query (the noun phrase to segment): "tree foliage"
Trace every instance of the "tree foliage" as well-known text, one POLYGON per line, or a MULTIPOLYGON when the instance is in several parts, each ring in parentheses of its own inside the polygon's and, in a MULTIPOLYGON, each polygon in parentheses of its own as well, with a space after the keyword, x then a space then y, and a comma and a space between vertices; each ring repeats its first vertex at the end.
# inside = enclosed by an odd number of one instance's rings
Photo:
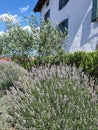
POLYGON ((42 20, 41 25, 41 27, 38 27, 38 24, 35 17, 32 15, 28 18, 28 22, 30 29, 31 30, 25 30, 20 24, 14 25, 10 22, 9 21, 5 23, 7 27, 7 23, 8 24, 8 28, 9 26, 10 23, 10 28, 9 27, 2 36, 0 36, 0 44, 2 52, 2 55, 10 57, 14 59, 20 63, 25 62, 28 67, 30 64, 30 60, 33 55, 34 54, 40 58, 42 58, 48 56, 53 56, 58 54, 62 54, 62 52, 64 51, 63 44, 64 46, 65 42, 63 42, 65 37, 65 33, 62 33, 59 29, 58 27, 52 27, 50 21, 47 22, 47 23, 42 20), (29 65, 28 65, 27 64, 28 63, 29 64, 29 65))

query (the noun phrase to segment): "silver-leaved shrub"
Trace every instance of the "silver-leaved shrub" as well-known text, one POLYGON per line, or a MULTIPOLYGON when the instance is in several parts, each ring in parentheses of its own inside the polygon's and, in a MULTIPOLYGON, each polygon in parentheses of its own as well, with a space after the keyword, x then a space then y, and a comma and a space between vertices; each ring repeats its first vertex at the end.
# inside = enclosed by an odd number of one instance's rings
MULTIPOLYGON (((29 84, 30 79, 26 70, 15 63, 14 62, 6 61, 2 60, 1 62, 0 60, 0 130, 12 130, 11 128, 11 124, 9 123, 10 119, 12 121, 15 119, 6 111, 10 110, 11 107, 7 100, 8 100, 8 97, 6 92, 7 90, 11 91, 11 87, 16 87, 15 84, 16 83, 19 81, 22 82, 22 78, 26 78, 26 80, 29 84)), ((23 88, 17 88, 22 91, 23 91, 23 88)))
POLYGON ((5 93, 6 95, 6 90, 10 90, 10 87, 13 86, 14 86, 14 82, 16 82, 20 79, 21 75, 23 78, 23 76, 27 76, 27 73, 24 68, 21 67, 13 62, 7 61, 0 61, 0 96, 5 93))
POLYGON ((98 126, 98 85, 94 85, 94 81, 92 78, 89 83, 89 81, 88 77, 81 70, 78 70, 74 67, 60 65, 58 66, 53 65, 55 66, 47 66, 45 67, 41 66, 36 68, 32 68, 32 72, 30 74, 29 72, 30 81, 25 77, 21 76, 22 80, 18 80, 15 84, 16 87, 11 87, 11 91, 7 91, 8 101, 10 108, 7 112, 12 118, 9 122, 10 123, 15 125, 15 130, 97 130, 98 126), (23 88, 23 90, 22 91, 18 88, 23 88))

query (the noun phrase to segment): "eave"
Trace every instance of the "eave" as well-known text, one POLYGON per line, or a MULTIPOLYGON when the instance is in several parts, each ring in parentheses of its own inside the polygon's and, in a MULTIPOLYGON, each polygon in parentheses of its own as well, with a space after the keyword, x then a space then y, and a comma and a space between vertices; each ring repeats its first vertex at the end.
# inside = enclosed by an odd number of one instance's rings
POLYGON ((43 6, 46 1, 47 0, 38 0, 38 1, 33 11, 36 12, 40 12, 43 6))

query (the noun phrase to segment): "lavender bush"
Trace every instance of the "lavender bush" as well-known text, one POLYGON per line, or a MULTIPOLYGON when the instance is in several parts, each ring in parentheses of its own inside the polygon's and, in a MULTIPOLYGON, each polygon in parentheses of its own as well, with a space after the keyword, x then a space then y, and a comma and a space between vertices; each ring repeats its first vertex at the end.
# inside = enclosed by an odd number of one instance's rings
MULTIPOLYGON (((0 61, 0 130, 11 130, 11 124, 9 122, 10 120, 13 121, 13 119, 7 112, 10 108, 11 107, 7 101, 8 98, 7 95, 6 91, 9 90, 10 92, 11 87, 17 87, 14 85, 17 81, 21 81, 21 78, 19 77, 25 77, 29 82, 29 79, 27 71, 26 71, 21 67, 13 62, 4 61, 0 61)), ((22 90, 24 89, 21 88, 17 88, 22 90)))
POLYGON ((51 66, 45 67, 41 66, 36 68, 32 68, 32 73, 29 73, 30 80, 28 81, 25 77, 21 77, 21 80, 19 80, 14 84, 17 88, 13 87, 12 86, 11 91, 7 91, 8 101, 10 108, 7 112, 8 112, 8 115, 12 118, 9 122, 15 125, 15 129, 18 130, 97 130, 98 126, 98 97, 97 99, 98 91, 98 85, 94 86, 94 81, 92 78, 89 83, 89 81, 88 77, 83 73, 81 69, 79 70, 73 67, 65 66, 61 65, 59 66, 51 66), (23 91, 19 90, 18 88, 19 88, 23 87, 23 91))
POLYGON ((9 122, 7 121, 12 120, 12 118, 7 112, 7 111, 9 108, 9 106, 7 102, 7 96, 2 96, 4 97, 0 98, 0 130, 11 130, 11 126, 9 122))
POLYGON ((13 62, 9 62, 5 61, 4 62, 0 62, 0 94, 1 96, 3 92, 4 94, 6 90, 10 90, 10 87, 14 85, 14 82, 17 82, 21 76, 26 76, 27 74, 27 72, 21 67, 13 62))

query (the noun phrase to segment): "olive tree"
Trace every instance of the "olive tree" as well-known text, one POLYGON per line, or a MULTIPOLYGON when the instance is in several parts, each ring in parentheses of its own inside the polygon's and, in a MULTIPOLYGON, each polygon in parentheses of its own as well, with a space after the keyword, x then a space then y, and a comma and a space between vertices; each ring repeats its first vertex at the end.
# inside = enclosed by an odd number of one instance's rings
POLYGON ((15 24, 11 23, 11 20, 10 23, 8 18, 7 20, 9 21, 5 23, 8 28, 7 29, 4 34, 0 36, 0 44, 2 52, 2 55, 10 57, 15 61, 19 63, 25 67, 26 68, 31 68, 32 66, 32 64, 31 57, 34 56, 39 58, 42 59, 46 57, 52 57, 56 55, 61 55, 64 51, 64 47, 63 47, 66 43, 65 44, 64 40, 66 36, 66 33, 61 32, 57 25, 56 27, 54 27, 51 26, 51 22, 50 21, 44 22, 46 21, 41 20, 41 24, 40 28, 34 16, 35 15, 31 15, 27 20, 29 25, 30 30, 24 30, 22 26, 18 23, 19 24, 15 24))

